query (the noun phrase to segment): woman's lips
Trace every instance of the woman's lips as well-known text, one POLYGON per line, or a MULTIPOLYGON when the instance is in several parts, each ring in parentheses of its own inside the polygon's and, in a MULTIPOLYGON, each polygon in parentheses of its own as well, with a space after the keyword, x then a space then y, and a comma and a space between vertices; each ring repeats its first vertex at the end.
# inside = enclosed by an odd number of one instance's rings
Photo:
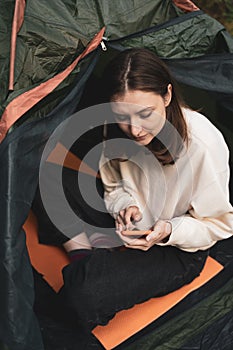
POLYGON ((140 141, 144 141, 146 138, 148 134, 138 137, 134 137, 133 139, 138 142, 140 141))

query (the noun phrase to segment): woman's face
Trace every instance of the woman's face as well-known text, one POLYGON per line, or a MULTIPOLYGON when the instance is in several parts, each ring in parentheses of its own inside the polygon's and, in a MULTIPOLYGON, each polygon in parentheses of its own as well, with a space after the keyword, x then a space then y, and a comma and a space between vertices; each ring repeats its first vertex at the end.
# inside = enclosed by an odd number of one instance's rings
POLYGON ((111 107, 115 117, 116 122, 123 131, 126 134, 135 141, 138 145, 148 145, 156 135, 160 132, 164 125, 166 118, 166 107, 170 104, 172 93, 172 89, 171 84, 169 84, 167 94, 163 97, 152 92, 145 92, 140 90, 128 91, 122 96, 116 97, 111 103, 111 107))

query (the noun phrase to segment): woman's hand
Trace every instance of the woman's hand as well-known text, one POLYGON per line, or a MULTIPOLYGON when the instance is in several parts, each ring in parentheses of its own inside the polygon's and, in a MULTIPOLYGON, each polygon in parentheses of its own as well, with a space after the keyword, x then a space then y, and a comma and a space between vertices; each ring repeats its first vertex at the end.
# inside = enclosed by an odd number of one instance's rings
POLYGON ((169 239, 169 237, 172 232, 172 226, 171 222, 162 220, 158 220, 152 229, 152 231, 146 238, 147 241, 153 243, 152 245, 156 244, 157 243, 166 243, 169 239))
POLYGON ((132 235, 127 235, 126 231, 119 231, 117 232, 120 237, 124 243, 124 245, 128 248, 136 249, 140 249, 145 251, 149 250, 152 246, 158 243, 164 243, 168 240, 170 235, 172 231, 172 226, 170 222, 162 220, 159 220, 154 226, 152 229, 151 233, 146 236, 136 237, 132 237, 132 235))
POLYGON ((132 227, 132 222, 136 222, 141 220, 142 219, 142 215, 138 207, 136 206, 131 206, 129 207, 124 209, 120 211, 116 219, 116 229, 117 231, 121 231, 126 230, 132 227))

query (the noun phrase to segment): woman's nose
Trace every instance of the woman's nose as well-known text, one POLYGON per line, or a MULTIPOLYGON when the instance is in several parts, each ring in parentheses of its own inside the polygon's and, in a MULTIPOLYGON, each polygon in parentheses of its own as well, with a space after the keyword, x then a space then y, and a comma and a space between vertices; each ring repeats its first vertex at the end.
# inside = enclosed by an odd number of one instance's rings
POLYGON ((134 136, 138 136, 140 133, 142 129, 143 128, 139 125, 131 124, 130 127, 131 134, 134 136))

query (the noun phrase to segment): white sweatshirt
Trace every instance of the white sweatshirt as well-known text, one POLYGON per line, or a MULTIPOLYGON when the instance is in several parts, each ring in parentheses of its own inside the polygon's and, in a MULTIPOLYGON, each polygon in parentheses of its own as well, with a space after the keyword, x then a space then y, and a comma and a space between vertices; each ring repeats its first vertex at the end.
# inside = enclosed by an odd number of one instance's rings
POLYGON ((115 217, 121 210, 130 206, 138 206, 143 216, 142 220, 135 225, 139 229, 150 229, 158 219, 163 220, 169 220, 172 224, 172 232, 168 241, 159 245, 163 246, 170 245, 175 246, 183 250, 193 252, 200 249, 204 250, 212 246, 219 240, 229 238, 233 233, 233 209, 229 201, 229 152, 222 135, 219 131, 206 117, 194 111, 183 109, 184 115, 187 122, 189 134, 189 142, 188 149, 182 153, 174 165, 162 166, 151 152, 142 146, 139 152, 128 160, 123 162, 116 160, 110 161, 102 155, 100 162, 100 171, 105 190, 105 202, 107 210, 115 217))

